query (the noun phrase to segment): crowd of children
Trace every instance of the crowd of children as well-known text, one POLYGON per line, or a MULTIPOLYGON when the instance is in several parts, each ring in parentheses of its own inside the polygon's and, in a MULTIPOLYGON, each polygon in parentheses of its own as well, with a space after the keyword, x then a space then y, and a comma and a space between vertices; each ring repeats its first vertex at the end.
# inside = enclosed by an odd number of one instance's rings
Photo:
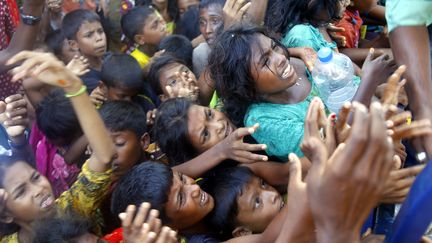
MULTIPOLYGON (((96 1, 22 0, 19 12, 16 0, 0 0, 0 242, 104 242, 108 243, 240 242, 384 242, 384 236, 391 231, 400 206, 406 199, 415 180, 432 156, 432 77, 431 73, 432 41, 432 1, 386 0, 102 0, 96 1), (330 112, 322 98, 323 94, 312 75, 318 51, 325 46, 352 59, 356 93, 350 102, 344 103, 337 114, 330 112)), ((428 227, 421 241, 432 242, 432 227, 428 227)))

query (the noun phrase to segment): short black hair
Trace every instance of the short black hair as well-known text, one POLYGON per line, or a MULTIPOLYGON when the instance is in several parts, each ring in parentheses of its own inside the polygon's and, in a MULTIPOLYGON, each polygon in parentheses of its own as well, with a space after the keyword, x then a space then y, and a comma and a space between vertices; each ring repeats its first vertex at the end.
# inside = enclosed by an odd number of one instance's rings
POLYGON ((170 35, 168 36, 163 38, 160 43, 158 49, 161 50, 165 50, 165 52, 170 54, 175 57, 183 61, 190 69, 192 66, 192 60, 193 48, 192 44, 189 40, 189 39, 184 36, 180 35, 170 35))
POLYGON ((67 141, 77 136, 77 134, 81 133, 81 128, 77 117, 73 108, 70 100, 66 98, 64 92, 59 89, 55 89, 41 101, 36 109, 36 120, 38 128, 41 130, 48 139, 59 139, 63 138, 67 141))
POLYGON ((102 106, 99 110, 101 116, 108 130, 116 132, 123 131, 132 131, 139 138, 147 132, 146 119, 146 115, 144 111, 137 105, 133 103, 125 101, 108 101, 102 105, 102 106))
POLYGON ((65 15, 62 21, 62 28, 61 28, 63 32, 65 37, 69 40, 76 40, 76 35, 79 30, 79 29, 84 22, 101 22, 100 17, 94 12, 89 10, 83 9, 78 9, 73 11, 72 11, 65 15))
POLYGON ((216 232, 220 232, 225 236, 231 235, 236 226, 236 218, 238 214, 238 207, 237 200, 248 183, 253 179, 254 175, 252 171, 249 168, 240 166, 220 170, 218 173, 205 180, 205 184, 203 187, 214 199, 214 208, 207 218, 211 224, 211 226, 215 228, 216 232))
POLYGON ((200 4, 199 5, 199 10, 201 10, 207 8, 211 5, 219 5, 223 7, 225 4, 226 0, 201 0, 200 4))
MULTIPOLYGON (((167 8, 168 14, 171 18, 173 22, 178 22, 179 12, 177 5, 177 1, 175 0, 167 0, 168 4, 167 8)), ((135 6, 139 6, 148 5, 152 6, 155 10, 157 10, 156 5, 152 4, 152 0, 135 0, 135 6)))
POLYGON ((144 202, 149 202, 152 208, 159 210, 159 216, 163 224, 169 224, 170 220, 166 215, 165 208, 173 181, 173 172, 169 166, 159 162, 148 161, 135 166, 125 175, 117 183, 111 198, 111 210, 113 214, 117 215, 125 211, 128 205, 134 205, 138 207, 144 202))
POLYGON ((192 6, 187 10, 185 11, 183 15, 178 22, 176 26, 176 33, 183 35, 189 39, 191 41, 197 37, 202 34, 201 33, 199 27, 199 10, 198 6, 192 6))
POLYGON ((143 72, 135 58, 129 55, 125 54, 110 54, 104 61, 101 72, 101 77, 102 81, 106 86, 111 87, 115 87, 132 88, 141 89, 143 85, 143 72))
POLYGON ((77 216, 70 216, 66 216, 51 218, 42 220, 38 220, 35 224, 33 243, 56 243, 60 242, 65 243, 73 243, 77 242, 77 238, 91 232, 93 225, 89 219, 85 219, 81 217, 77 216))
POLYGON ((158 95, 163 94, 163 91, 160 82, 160 74, 163 68, 168 65, 176 63, 182 64, 186 66, 187 66, 182 60, 178 59, 170 54, 168 53, 160 56, 154 59, 150 66, 150 68, 147 75, 147 79, 155 93, 158 95))
POLYGON ((158 110, 153 128, 153 134, 157 144, 165 154, 169 160, 171 166, 177 165, 196 157, 199 153, 194 148, 188 136, 188 109, 194 104, 188 98, 177 98, 173 99, 170 99, 162 103, 158 110))
POLYGON ((146 21, 150 15, 155 13, 155 9, 150 5, 147 5, 143 6, 138 6, 133 8, 124 15, 122 16, 121 21, 121 28, 123 32, 123 33, 131 42, 135 42, 135 35, 140 34, 141 34, 142 31, 146 21))
POLYGON ((66 38, 65 37, 63 33, 60 29, 59 29, 47 34, 45 38, 45 43, 54 54, 55 56, 60 57, 62 56, 63 43, 66 38))

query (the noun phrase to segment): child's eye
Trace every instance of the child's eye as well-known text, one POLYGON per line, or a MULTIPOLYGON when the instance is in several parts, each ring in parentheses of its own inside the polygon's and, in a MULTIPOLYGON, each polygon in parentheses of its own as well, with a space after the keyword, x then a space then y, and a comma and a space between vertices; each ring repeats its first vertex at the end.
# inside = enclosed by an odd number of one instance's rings
POLYGON ((254 209, 260 208, 259 207, 261 203, 261 200, 259 197, 255 198, 254 207, 254 209))
POLYGON ((206 141, 208 139, 209 135, 209 134, 208 130, 204 130, 203 135, 206 141))
POLYGON ((261 187, 265 189, 266 187, 267 189, 267 184, 261 179, 260 183, 261 181, 261 187))
POLYGON ((199 23, 200 26, 202 27, 206 25, 206 22, 204 20, 200 20, 199 23))
POLYGON ((14 199, 17 199, 23 196, 24 196, 25 192, 25 189, 26 188, 22 187, 16 192, 14 199))
POLYGON ((32 176, 33 181, 36 181, 40 178, 40 174, 38 173, 34 173, 33 178, 32 176))
POLYGON ((213 114, 212 110, 210 109, 208 109, 207 112, 207 116, 208 118, 212 118, 213 114))
POLYGON ((174 80, 169 81, 168 85, 170 86, 174 86, 176 84, 177 80, 176 79, 172 79, 174 80))

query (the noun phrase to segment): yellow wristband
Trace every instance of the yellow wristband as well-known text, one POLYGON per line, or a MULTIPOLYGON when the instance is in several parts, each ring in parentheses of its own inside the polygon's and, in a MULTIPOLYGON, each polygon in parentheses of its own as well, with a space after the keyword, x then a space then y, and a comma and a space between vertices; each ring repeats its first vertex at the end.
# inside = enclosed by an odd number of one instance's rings
POLYGON ((67 93, 66 92, 65 97, 69 98, 78 96, 82 94, 87 91, 87 87, 84 85, 82 85, 80 89, 75 93, 67 93))

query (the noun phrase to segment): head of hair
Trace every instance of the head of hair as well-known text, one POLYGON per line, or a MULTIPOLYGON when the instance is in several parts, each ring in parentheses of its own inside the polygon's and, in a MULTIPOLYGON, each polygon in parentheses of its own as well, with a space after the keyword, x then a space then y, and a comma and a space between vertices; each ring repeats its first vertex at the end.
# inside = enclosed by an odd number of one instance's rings
POLYGON ((125 54, 112 54, 106 58, 102 66, 101 75, 102 82, 109 87, 115 87, 132 88, 141 89, 143 85, 142 79, 143 77, 142 69, 140 67, 137 61, 132 56, 125 54))
POLYGON ((188 110, 194 104, 186 98, 176 98, 174 99, 170 99, 161 104, 158 109, 153 130, 154 137, 161 150, 165 153, 169 160, 171 165, 177 165, 182 163, 195 157, 197 153, 188 137, 188 110))
MULTIPOLYGON (((179 12, 176 0, 167 0, 168 2, 167 11, 168 9, 168 14, 172 20, 173 22, 177 22, 179 17, 179 12)), ((152 5, 152 0, 135 0, 135 6, 150 5, 157 9, 155 5, 153 3, 152 5)))
POLYGON ((93 226, 91 221, 87 219, 82 218, 78 216, 67 215, 67 216, 58 217, 40 220, 37 221, 36 226, 34 230, 34 239, 31 241, 34 243, 56 243, 60 242, 67 243, 73 243, 77 242, 78 238, 86 234, 90 233, 93 226))
POLYGON ((316 16, 319 16, 320 11, 325 10, 330 17, 325 23, 329 22, 333 19, 337 19, 337 5, 336 5, 339 0, 300 0, 277 0, 270 9, 266 24, 269 28, 278 33, 284 33, 288 30, 286 29, 298 24, 309 23, 314 20, 316 20, 316 16))
POLYGON ((169 53, 166 53, 154 59, 150 66, 149 70, 146 77, 152 88, 156 94, 157 95, 163 94, 163 91, 160 82, 160 76, 162 69, 168 65, 177 63, 180 64, 187 66, 182 60, 178 59, 169 53))
POLYGON ((222 8, 225 4, 226 0, 202 0, 199 5, 199 10, 201 10, 207 8, 211 5, 220 5, 222 8))
POLYGON ((134 205, 138 207, 144 202, 149 202, 152 208, 159 210, 160 219, 162 220, 163 224, 169 223, 169 219, 165 213, 165 208, 173 181, 173 173, 171 169, 168 165, 158 162, 149 161, 139 164, 134 167, 118 181, 111 198, 111 212, 116 215, 125 211, 128 205, 134 205))
POLYGON ((228 116, 237 127, 243 127, 243 119, 250 104, 254 102, 258 102, 262 100, 255 88, 255 81, 252 75, 252 64, 253 56, 252 45, 256 44, 259 48, 258 35, 262 34, 270 38, 288 55, 287 49, 282 45, 278 39, 268 33, 264 28, 248 25, 236 25, 221 34, 217 39, 209 58, 209 64, 210 76, 215 82, 217 91, 223 102, 225 111, 228 116))
POLYGON ((191 6, 189 9, 184 12, 183 16, 182 16, 177 24, 176 29, 176 33, 177 33, 186 37, 191 41, 197 37, 201 34, 199 27, 199 10, 198 6, 191 6))
POLYGON ((71 103, 69 99, 66 98, 63 91, 59 89, 55 89, 47 96, 42 100, 36 109, 36 119, 38 127, 44 134, 47 138, 52 140, 59 139, 65 139, 65 141, 69 141, 74 138, 81 133, 81 128, 71 103))
POLYGON ((60 57, 61 57, 62 53, 63 43, 65 39, 63 32, 59 29, 47 34, 45 39, 45 43, 54 54, 55 56, 60 57))
POLYGON ((129 40, 130 41, 134 42, 135 38, 135 35, 143 34, 142 31, 146 21, 150 15, 155 13, 155 9, 149 5, 146 5, 142 6, 138 6, 133 8, 121 17, 121 28, 123 33, 129 40))
POLYGON ((61 28, 63 32, 65 37, 69 40, 76 40, 76 35, 79 30, 79 29, 84 22, 90 22, 88 23, 97 22, 95 21, 100 22, 100 17, 94 12, 89 10, 83 9, 79 9, 72 11, 65 15, 62 21, 62 28, 61 28))
POLYGON ((236 226, 236 218, 238 214, 238 205, 237 200, 246 186, 252 179, 254 175, 248 167, 236 166, 218 171, 217 175, 214 175, 204 182, 205 184, 203 187, 209 194, 213 196, 215 205, 213 210, 208 217, 208 219, 212 227, 215 227, 216 232, 221 232, 225 235, 230 235, 236 226))
POLYGON ((146 115, 142 109, 137 105, 133 103, 125 101, 110 101, 103 104, 99 111, 103 121, 108 130, 116 132, 124 131, 128 130, 133 132, 139 138, 147 132, 146 119, 146 115))
POLYGON ((190 41, 185 36, 179 35, 169 35, 161 40, 161 41, 158 48, 160 50, 165 50, 165 52, 170 54, 175 57, 183 61, 190 69, 192 66, 192 59, 193 47, 190 41))

